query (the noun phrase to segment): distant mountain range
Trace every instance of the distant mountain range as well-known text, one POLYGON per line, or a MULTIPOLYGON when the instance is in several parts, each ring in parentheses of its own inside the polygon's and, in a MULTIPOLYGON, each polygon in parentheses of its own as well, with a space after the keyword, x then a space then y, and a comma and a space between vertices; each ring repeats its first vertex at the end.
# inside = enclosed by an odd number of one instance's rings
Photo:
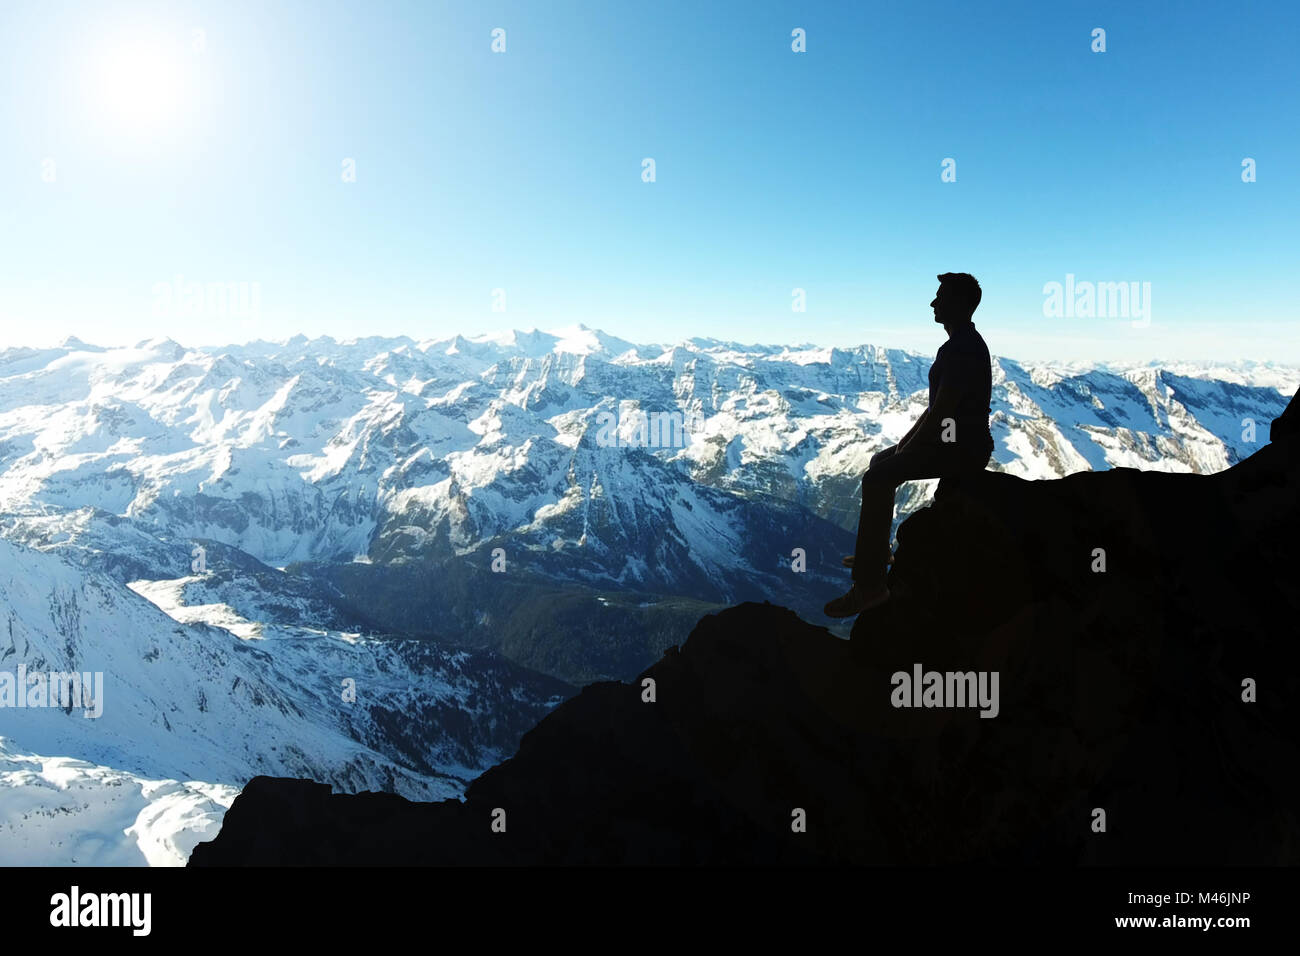
MULTIPOLYGON (((873 453, 899 439, 924 406, 930 357, 895 349, 747 346, 704 339, 645 347, 583 328, 418 342, 407 338, 316 339, 190 350, 167 339, 107 350, 72 339, 57 349, 0 351, 0 585, 9 625, 0 636, 0 669, 104 671, 104 717, 48 709, 0 710, 0 810, 22 807, 63 839, 60 860, 179 862, 253 775, 308 776, 344 792, 381 788, 424 800, 459 795, 469 779, 513 753, 520 736, 581 683, 635 675, 684 638, 703 614, 744 600, 773 600, 812 620, 846 580, 838 558, 851 549, 860 477, 873 453), (90 797, 74 812, 44 812, 45 797, 74 785, 90 797), (149 825, 117 826, 131 812, 149 825)), ((1145 367, 1031 365, 995 357, 992 419, 997 470, 1032 479, 1117 467, 1192 473, 1221 472, 1269 441, 1268 426, 1300 384, 1300 370, 1264 364, 1145 367)), ((899 520, 928 501, 932 483, 915 483, 900 499, 899 520)), ((21 854, 5 831, 0 863, 21 854)))

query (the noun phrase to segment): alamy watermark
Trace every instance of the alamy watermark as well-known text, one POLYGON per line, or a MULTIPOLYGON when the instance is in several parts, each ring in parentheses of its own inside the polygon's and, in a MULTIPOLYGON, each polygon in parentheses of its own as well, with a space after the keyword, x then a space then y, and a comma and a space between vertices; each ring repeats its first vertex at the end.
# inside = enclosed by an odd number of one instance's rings
POLYGON ((1151 319, 1151 283, 1134 281, 1106 282, 1076 281, 1075 274, 1066 274, 1065 282, 1050 281, 1043 286, 1043 316, 1049 318, 1133 318, 1133 327, 1147 327, 1151 319))
POLYGON ((153 313, 156 317, 172 318, 183 317, 243 318, 256 319, 260 317, 261 283, 254 281, 206 282, 188 281, 178 273, 170 283, 162 282, 155 283, 151 290, 154 298, 153 313))
POLYGON ((0 671, 0 708, 30 709, 59 709, 69 712, 75 708, 83 710, 85 717, 93 719, 102 716, 104 702, 103 693, 104 676, 102 672, 28 672, 25 664, 20 664, 16 672, 0 671))
POLYGON ((620 415, 605 410, 596 415, 597 430, 596 442, 599 447, 652 448, 677 449, 688 447, 694 434, 699 434, 703 428, 703 416, 697 412, 684 412, 679 410, 649 411, 634 409, 620 415))
POLYGON ((49 920, 51 926, 59 928, 94 927, 129 927, 135 937, 149 936, 151 931, 151 892, 113 893, 82 892, 78 885, 72 885, 68 893, 56 893, 50 897, 51 912, 49 920))
POLYGON ((999 696, 999 671, 977 671, 953 672, 924 671, 921 663, 915 663, 911 672, 897 671, 891 677, 891 705, 896 708, 980 708, 980 718, 995 718, 1000 711, 999 696))

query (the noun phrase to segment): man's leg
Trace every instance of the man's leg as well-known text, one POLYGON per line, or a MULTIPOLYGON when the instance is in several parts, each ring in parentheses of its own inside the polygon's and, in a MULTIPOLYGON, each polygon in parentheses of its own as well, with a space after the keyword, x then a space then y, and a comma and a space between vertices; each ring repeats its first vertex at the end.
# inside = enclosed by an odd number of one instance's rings
MULTIPOLYGON (((899 446, 895 445, 886 448, 874 454, 869 462, 869 470, 880 466, 897 452, 899 446)), ((855 554, 845 556, 844 563, 846 567, 854 568, 856 564, 855 560, 857 551, 861 549, 863 542, 863 524, 860 513, 855 554)), ((886 561, 891 560, 891 555, 886 554, 886 561)), ((875 513, 877 509, 873 508, 869 513, 875 513)))
POLYGON ((869 469, 882 464, 898 452, 898 446, 894 445, 881 450, 873 455, 869 462, 869 469))
POLYGON ((940 446, 921 446, 901 452, 891 449, 892 455, 874 457, 862 483, 862 503, 857 534, 852 578, 872 585, 883 579, 890 554, 889 545, 896 489, 906 481, 941 477, 954 467, 954 456, 940 446))
POLYGON ((885 602, 889 596, 886 569, 889 553, 889 533, 892 523, 895 491, 898 485, 910 480, 933 478, 970 470, 970 458, 942 445, 927 445, 875 457, 863 479, 863 496, 852 575, 853 585, 849 592, 827 603, 823 612, 834 618, 849 617, 885 602))

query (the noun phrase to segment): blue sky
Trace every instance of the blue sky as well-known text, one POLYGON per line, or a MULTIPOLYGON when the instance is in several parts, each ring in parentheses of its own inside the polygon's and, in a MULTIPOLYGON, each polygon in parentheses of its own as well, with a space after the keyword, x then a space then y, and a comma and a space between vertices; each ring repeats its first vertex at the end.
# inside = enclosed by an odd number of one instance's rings
POLYGON ((639 342, 664 342, 699 335, 753 342, 875 343, 932 352, 943 339, 928 310, 938 271, 972 271, 985 289, 976 321, 995 353, 1029 359, 1254 359, 1300 363, 1300 319, 1293 291, 1300 200, 1290 163, 1300 152, 1300 84, 1293 50, 1300 12, 1296 3, 733 3, 41 3, 7 0, 0 8, 0 332, 5 344, 52 344, 69 335, 109 345, 163 335, 194 345, 305 335, 407 334, 417 338, 584 323, 639 342), (1149 282, 1149 318, 1044 315, 1045 283, 1149 282), (162 288, 206 289, 234 283, 254 308, 163 298, 162 288), (805 29, 807 52, 791 51, 793 29, 805 29), (506 30, 505 53, 491 51, 493 28, 506 30), (1255 160, 1257 181, 1242 182, 1242 160, 1255 160), (940 181, 946 158, 956 160, 956 182, 940 181), (806 312, 792 311, 793 289, 805 289, 806 312), (1091 50, 1096 27, 1106 30, 1106 52, 1091 50), (655 182, 642 181, 644 158, 655 160, 655 182), (343 160, 355 160, 355 182, 343 181, 343 160))

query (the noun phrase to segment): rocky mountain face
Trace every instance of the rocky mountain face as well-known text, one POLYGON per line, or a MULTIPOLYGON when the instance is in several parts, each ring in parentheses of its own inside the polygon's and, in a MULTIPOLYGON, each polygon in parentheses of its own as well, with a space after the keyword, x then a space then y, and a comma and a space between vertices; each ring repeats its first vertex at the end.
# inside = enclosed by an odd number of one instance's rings
POLYGON ((190 864, 897 863, 1295 864, 1300 857, 1300 727, 1294 706, 1300 689, 1300 651, 1291 634, 1300 611, 1295 545, 1300 528, 1300 435, 1285 435, 1216 475, 1174 474, 1123 468, 1035 482, 996 472, 940 487, 935 503, 902 523, 888 604, 857 619, 847 642, 777 606, 747 603, 702 619, 687 640, 630 682, 596 682, 552 712, 524 737, 517 754, 472 782, 463 802, 414 803, 386 794, 337 795, 318 782, 258 777, 235 800, 216 839, 196 846, 190 864), (971 674, 969 685, 944 680, 946 674, 971 674))

